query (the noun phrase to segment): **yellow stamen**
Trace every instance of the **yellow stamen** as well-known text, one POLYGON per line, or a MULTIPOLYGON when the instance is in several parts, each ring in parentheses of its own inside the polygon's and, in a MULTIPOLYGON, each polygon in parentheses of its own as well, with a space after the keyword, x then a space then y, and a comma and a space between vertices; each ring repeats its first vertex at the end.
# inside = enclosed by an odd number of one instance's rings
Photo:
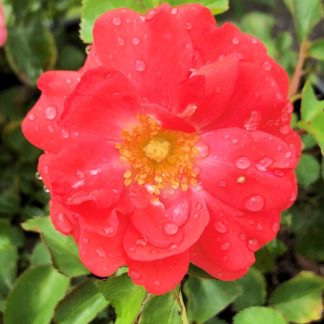
POLYGON ((132 183, 136 183, 140 185, 149 184, 152 188, 152 193, 157 196, 162 189, 168 186, 176 189, 180 187, 183 191, 188 190, 189 186, 199 183, 197 179, 199 173, 195 167, 195 160, 198 154, 198 150, 195 146, 199 138, 196 134, 164 129, 151 117, 140 115, 138 118, 141 124, 128 130, 123 130, 122 134, 124 141, 115 145, 119 151, 121 160, 126 161, 130 168, 124 173, 124 184, 127 186, 132 183))

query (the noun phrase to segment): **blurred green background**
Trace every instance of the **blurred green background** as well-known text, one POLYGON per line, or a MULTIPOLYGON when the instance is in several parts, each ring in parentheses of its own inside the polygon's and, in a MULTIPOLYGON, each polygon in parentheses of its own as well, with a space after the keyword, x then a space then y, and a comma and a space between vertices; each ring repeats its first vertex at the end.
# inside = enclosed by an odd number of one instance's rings
MULTIPOLYGON (((45 324, 54 319, 56 323, 132 323, 140 315, 140 323, 182 323, 184 318, 182 302, 171 293, 161 297, 145 297, 147 302, 139 315, 144 294, 124 276, 116 277, 103 283, 90 276, 79 262, 75 245, 72 240, 54 231, 47 217, 49 196, 36 173, 37 161, 40 151, 31 146, 23 137, 20 128, 23 117, 40 95, 35 85, 39 75, 44 71, 52 69, 76 70, 81 66, 86 56, 86 46, 79 37, 81 13, 83 18, 83 40, 90 37, 85 31, 91 29, 91 22, 97 14, 94 9, 100 0, 23 0, 3 0, 8 30, 8 39, 5 47, 0 50, 0 297, 0 324, 5 312, 5 324, 45 324)), ((293 126, 303 139, 303 153, 297 171, 299 190, 297 202, 282 216, 282 228, 277 239, 270 243, 257 253, 257 262, 247 277, 233 283, 222 283, 212 279, 198 269, 191 267, 189 276, 177 294, 182 292, 189 322, 215 324, 234 323, 311 323, 320 322, 323 308, 322 301, 324 265, 324 159, 324 44, 324 23, 320 0, 231 0, 228 7, 228 2, 223 0, 199 1, 210 5, 214 13, 226 12, 217 16, 217 22, 233 21, 244 31, 255 35, 265 43, 269 52, 293 77, 301 47, 304 47, 303 69, 298 91, 293 94, 294 108, 293 126)), ((111 1, 107 7, 129 5, 132 1, 111 1)), ((170 1, 175 4, 187 1, 170 1)))

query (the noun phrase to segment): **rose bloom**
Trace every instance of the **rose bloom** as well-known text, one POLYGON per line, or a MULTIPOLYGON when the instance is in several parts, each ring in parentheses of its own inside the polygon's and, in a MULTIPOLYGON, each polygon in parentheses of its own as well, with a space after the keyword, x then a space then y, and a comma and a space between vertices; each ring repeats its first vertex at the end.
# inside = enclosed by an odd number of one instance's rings
POLYGON ((5 21, 5 19, 2 6, 1 0, 0 1, 0 47, 4 46, 6 42, 7 38, 7 31, 5 21))
POLYGON ((294 173, 300 149, 300 140, 290 127, 292 104, 287 100, 288 78, 286 71, 267 55, 266 49, 259 40, 242 32, 229 22, 218 28, 211 11, 197 4, 174 7, 164 5, 149 12, 144 16, 127 9, 120 9, 107 12, 96 21, 93 32, 94 42, 83 67, 78 71, 52 71, 44 73, 37 82, 42 95, 23 122, 23 132, 29 141, 46 152, 40 157, 38 169, 51 196, 50 213, 55 228, 64 234, 73 236, 78 246, 81 260, 90 271, 100 277, 111 276, 119 267, 126 266, 135 284, 142 285, 151 293, 162 294, 174 288, 186 274, 190 262, 218 279, 233 280, 243 276, 255 261, 254 252, 275 237, 279 229, 280 213, 291 205, 296 196, 296 181, 294 173))

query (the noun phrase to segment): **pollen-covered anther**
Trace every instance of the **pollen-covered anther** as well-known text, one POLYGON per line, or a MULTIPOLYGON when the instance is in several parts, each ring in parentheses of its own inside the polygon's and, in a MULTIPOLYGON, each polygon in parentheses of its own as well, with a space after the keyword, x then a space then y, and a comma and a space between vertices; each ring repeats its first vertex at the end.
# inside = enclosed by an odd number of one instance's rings
POLYGON ((124 184, 127 186, 133 183, 141 185, 147 184, 151 186, 155 195, 159 194, 160 190, 168 186, 176 189, 180 187, 183 191, 187 191, 190 185, 196 185, 198 182, 197 178, 199 173, 195 167, 195 160, 198 154, 198 150, 195 146, 199 139, 197 135, 193 133, 188 133, 166 129, 162 128, 157 121, 148 116, 141 115, 138 117, 140 124, 128 130, 123 130, 122 135, 124 141, 115 146, 119 150, 121 159, 127 162, 129 167, 124 174, 124 184))

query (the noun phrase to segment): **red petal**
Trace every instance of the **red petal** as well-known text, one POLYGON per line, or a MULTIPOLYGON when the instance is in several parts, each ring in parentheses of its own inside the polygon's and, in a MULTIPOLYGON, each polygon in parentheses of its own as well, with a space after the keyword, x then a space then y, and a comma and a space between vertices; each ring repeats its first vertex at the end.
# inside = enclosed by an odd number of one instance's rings
POLYGON ((99 206, 108 207, 117 202, 123 189, 123 177, 124 167, 119 160, 119 155, 117 150, 112 146, 108 144, 89 142, 80 142, 64 149, 55 155, 49 154, 43 156, 42 161, 43 169, 46 165, 49 174, 44 178, 45 184, 50 190, 52 197, 67 204, 79 204, 86 201, 95 201, 99 206))
POLYGON ((98 136, 116 140, 120 138, 122 129, 128 127, 136 122, 136 115, 139 106, 137 101, 136 94, 133 87, 121 73, 104 67, 99 67, 90 70, 84 74, 79 84, 67 100, 66 109, 62 118, 61 123, 65 128, 82 133, 86 133, 98 136))
POLYGON ((151 203, 147 208, 137 208, 131 216, 132 223, 136 229, 129 227, 126 233, 124 241, 124 246, 127 253, 132 259, 147 261, 154 260, 181 253, 186 250, 198 240, 209 220, 209 216, 203 199, 196 192, 188 193, 179 192, 172 197, 160 198, 162 203, 151 203))
POLYGON ((140 90, 141 95, 149 100, 165 106, 169 99, 168 86, 184 79, 187 75, 192 59, 192 49, 190 39, 186 31, 170 12, 168 5, 165 5, 151 11, 144 17, 139 14, 127 9, 119 9, 110 11, 101 16, 96 22, 94 28, 94 41, 100 60, 105 64, 121 72, 131 80, 134 85, 140 90))
POLYGON ((189 263, 189 256, 187 252, 159 260, 146 262, 130 260, 126 261, 129 267, 129 275, 135 284, 144 286, 149 293, 158 294, 158 295, 163 294, 175 288, 181 281, 187 271, 189 263))
POLYGON ((38 147, 48 151, 56 151, 65 145, 74 141, 77 134, 70 134, 65 130, 58 126, 58 121, 64 109, 64 104, 66 96, 72 92, 79 79, 80 75, 78 72, 68 71, 50 71, 42 74, 38 81, 38 86, 42 93, 41 97, 30 111, 24 120, 22 125, 22 129, 24 134, 28 140, 38 147))
POLYGON ((201 170, 199 178, 204 188, 215 195, 219 199, 226 203, 239 209, 253 211, 261 211, 274 209, 285 210, 290 204, 290 198, 295 189, 293 169, 296 165, 297 157, 288 145, 278 138, 262 132, 250 132, 236 128, 227 128, 201 135, 201 139, 209 149, 208 156, 197 163, 201 170), (280 195, 278 195, 278 188, 280 188, 280 195))
POLYGON ((114 273, 120 266, 124 266, 126 263, 124 251, 121 244, 123 234, 124 233, 125 224, 120 217, 118 231, 111 237, 103 236, 90 231, 82 230, 81 231, 77 241, 79 248, 80 258, 83 264, 94 274, 101 277, 105 277, 114 273))

